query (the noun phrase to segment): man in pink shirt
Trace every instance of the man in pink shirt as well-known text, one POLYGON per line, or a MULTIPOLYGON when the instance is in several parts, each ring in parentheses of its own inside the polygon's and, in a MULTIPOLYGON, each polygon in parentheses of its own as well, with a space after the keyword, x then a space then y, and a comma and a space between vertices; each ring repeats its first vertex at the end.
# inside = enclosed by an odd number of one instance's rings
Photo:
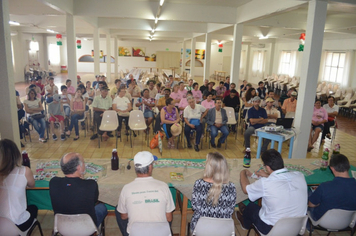
POLYGON ((73 96, 75 96, 75 92, 76 92, 75 88, 72 86, 71 85, 71 81, 69 78, 67 81, 66 79, 67 93, 73 96))
POLYGON ((180 81, 182 82, 179 82, 179 88, 178 93, 181 94, 181 97, 184 98, 186 97, 188 91, 185 89, 184 82, 180 81))
POLYGON ((218 86, 215 88, 216 92, 216 96, 220 98, 223 98, 223 96, 226 90, 226 86, 225 88, 224 83, 223 81, 220 81, 219 86, 218 86))

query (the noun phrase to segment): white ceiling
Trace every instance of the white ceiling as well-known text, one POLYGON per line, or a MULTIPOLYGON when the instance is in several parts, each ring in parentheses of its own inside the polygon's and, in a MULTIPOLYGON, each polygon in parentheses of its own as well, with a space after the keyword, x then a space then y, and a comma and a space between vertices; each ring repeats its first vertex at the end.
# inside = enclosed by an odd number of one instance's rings
MULTIPOLYGON (((134 41, 148 40, 151 29, 155 27, 156 31, 153 37, 153 41, 168 42, 179 42, 196 36, 198 41, 205 41, 205 33, 212 32, 213 42, 221 41, 226 42, 233 41, 233 24, 237 22, 243 22, 244 26, 243 35, 243 42, 268 42, 278 39, 298 39, 301 32, 305 32, 306 26, 308 6, 307 1, 285 0, 166 0, 160 9, 158 0, 34 0, 9 0, 10 19, 19 22, 22 26, 11 26, 11 31, 21 31, 27 33, 48 33, 45 29, 50 29, 65 35, 66 27, 66 12, 70 13, 75 15, 77 37, 92 37, 94 26, 99 27, 103 38, 107 32, 121 40, 134 41), (257 39, 262 35, 269 35, 269 40, 262 40, 257 39), (159 11, 159 23, 156 26, 154 20, 159 11)), ((337 0, 329 2, 324 39, 356 38, 356 0, 337 0)))

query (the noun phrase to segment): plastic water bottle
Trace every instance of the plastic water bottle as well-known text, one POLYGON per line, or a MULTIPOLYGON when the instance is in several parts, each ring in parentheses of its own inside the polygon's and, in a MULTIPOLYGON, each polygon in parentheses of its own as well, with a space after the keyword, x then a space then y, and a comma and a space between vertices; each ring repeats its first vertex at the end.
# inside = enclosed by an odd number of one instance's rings
POLYGON ((115 149, 114 148, 112 152, 111 165, 111 169, 114 170, 118 170, 119 163, 119 159, 117 154, 117 150, 115 149))
POLYGON ((244 155, 243 163, 243 167, 248 168, 250 168, 251 160, 251 152, 250 148, 246 148, 245 157, 244 155))
POLYGON ((320 170, 325 171, 327 169, 328 165, 329 153, 329 149, 327 148, 325 148, 322 156, 321 165, 320 170))
POLYGON ((22 165, 31 168, 30 160, 28 156, 28 153, 24 150, 22 153, 22 157, 23 161, 22 165))

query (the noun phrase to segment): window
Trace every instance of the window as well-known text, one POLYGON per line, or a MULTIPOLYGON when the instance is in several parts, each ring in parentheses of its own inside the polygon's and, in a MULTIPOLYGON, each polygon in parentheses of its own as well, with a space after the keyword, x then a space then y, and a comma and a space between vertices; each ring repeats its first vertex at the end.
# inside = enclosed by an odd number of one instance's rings
POLYGON ((326 52, 325 65, 324 69, 323 80, 331 82, 342 83, 343 79, 344 70, 346 53, 344 52, 326 52))
POLYGON ((297 51, 282 51, 280 55, 280 60, 279 65, 278 74, 288 75, 291 77, 295 76, 296 64, 297 51))
POLYGON ((48 54, 51 65, 59 65, 60 63, 60 51, 59 46, 58 46, 55 44, 49 44, 49 49, 48 54))
POLYGON ((265 53, 266 55, 265 51, 262 51, 258 50, 253 52, 252 70, 252 76, 255 77, 263 77, 264 69, 265 53))

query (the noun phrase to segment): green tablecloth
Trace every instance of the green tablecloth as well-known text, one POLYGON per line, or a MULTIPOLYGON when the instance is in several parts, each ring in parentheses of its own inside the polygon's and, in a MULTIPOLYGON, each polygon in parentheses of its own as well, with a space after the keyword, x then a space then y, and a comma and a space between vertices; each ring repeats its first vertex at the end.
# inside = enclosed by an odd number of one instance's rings
MULTIPOLYGON (((48 189, 41 190, 33 189, 27 189, 27 200, 28 204, 35 204, 39 209, 43 209, 52 210, 52 207, 48 189)), ((306 181, 308 185, 317 185, 323 182, 331 181, 334 177, 330 169, 323 171, 319 169, 314 169, 312 175, 306 177, 306 181)), ((35 187, 49 187, 49 182, 44 180, 39 180, 41 181, 36 181, 35 187)), ((171 183, 168 183, 174 200, 175 202, 176 194, 176 190, 171 183)), ((201 162, 205 161, 205 159, 173 159, 176 160, 181 160, 188 161, 201 162)), ((115 206, 107 205, 108 209, 110 210, 114 209, 115 206)), ((350 175, 351 177, 351 170, 356 171, 356 167, 351 166, 350 175)), ((190 200, 187 206, 190 207, 190 200)))

